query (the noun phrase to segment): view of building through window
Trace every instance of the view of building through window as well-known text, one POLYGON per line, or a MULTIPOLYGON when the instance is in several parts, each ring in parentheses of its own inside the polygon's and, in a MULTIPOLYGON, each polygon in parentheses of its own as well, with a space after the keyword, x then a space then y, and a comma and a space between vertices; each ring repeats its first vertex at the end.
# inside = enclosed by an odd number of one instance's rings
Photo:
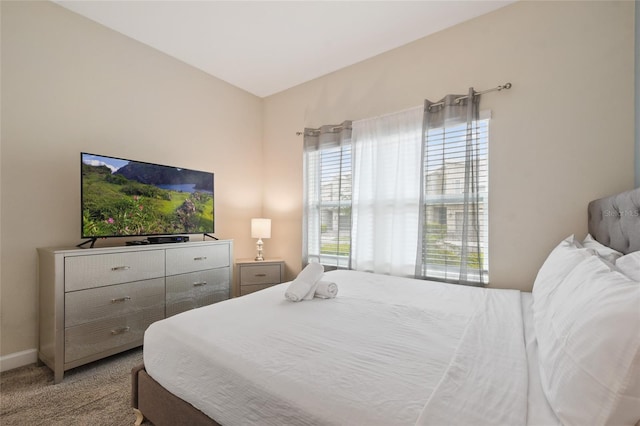
MULTIPOLYGON (((425 207, 423 251, 423 260, 427 276, 439 279, 448 279, 444 272, 461 265, 465 219, 467 215, 466 226, 471 228, 466 243, 468 269, 473 271, 482 268, 485 276, 488 272, 488 118, 474 123, 474 158, 469 160, 466 145, 466 125, 449 128, 444 133, 442 129, 434 129, 428 136, 427 156, 425 160, 425 207), (477 192, 477 210, 470 208, 465 209, 465 194, 474 193, 474 187, 477 192), (467 181, 465 190, 465 176, 468 167, 474 167, 475 180, 467 181)), ((471 281, 480 281, 479 273, 471 277, 471 281)), ((482 280, 488 281, 486 276, 482 280)))

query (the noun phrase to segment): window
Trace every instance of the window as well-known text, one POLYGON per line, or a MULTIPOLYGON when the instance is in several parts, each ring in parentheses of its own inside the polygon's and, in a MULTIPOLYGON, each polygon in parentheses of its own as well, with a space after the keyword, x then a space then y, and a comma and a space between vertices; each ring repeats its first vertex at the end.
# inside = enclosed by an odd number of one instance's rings
POLYGON ((350 122, 347 134, 340 126, 322 126, 329 128, 328 132, 320 135, 307 130, 305 134, 304 170, 305 178, 305 212, 304 217, 305 237, 303 262, 318 262, 324 265, 348 268, 350 264, 351 226, 351 194, 352 172, 350 133, 350 122), (341 133, 334 133, 336 128, 341 133))
POLYGON ((320 262, 328 266, 461 283, 488 284, 488 142, 489 118, 473 120, 469 130, 466 124, 447 123, 445 128, 423 129, 421 107, 415 110, 357 121, 351 136, 351 125, 327 126, 317 129, 305 129, 304 169, 303 262, 320 262))
POLYGON ((468 146, 466 140, 467 130, 466 123, 444 129, 430 129, 426 138, 424 165, 424 179, 425 185, 423 229, 422 275, 427 278, 449 281, 456 281, 463 266, 467 268, 468 281, 485 285, 488 281, 488 125, 489 119, 482 119, 474 122, 472 130, 473 148, 468 146), (474 168, 476 178, 472 180, 464 179, 469 167, 474 168), (467 242, 463 240, 464 226, 470 227, 475 232, 469 232, 467 242), (467 258, 466 265, 460 265, 463 257, 467 258), (465 209, 465 193, 467 201, 471 201, 465 209))

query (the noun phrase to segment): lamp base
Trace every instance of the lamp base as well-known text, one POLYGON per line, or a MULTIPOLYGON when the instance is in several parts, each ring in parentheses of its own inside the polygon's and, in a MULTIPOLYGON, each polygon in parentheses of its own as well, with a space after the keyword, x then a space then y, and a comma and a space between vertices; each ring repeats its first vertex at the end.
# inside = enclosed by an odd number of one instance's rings
POLYGON ((256 247, 257 249, 257 255, 254 260, 257 261, 264 261, 263 252, 263 243, 261 239, 262 238, 258 239, 256 247))

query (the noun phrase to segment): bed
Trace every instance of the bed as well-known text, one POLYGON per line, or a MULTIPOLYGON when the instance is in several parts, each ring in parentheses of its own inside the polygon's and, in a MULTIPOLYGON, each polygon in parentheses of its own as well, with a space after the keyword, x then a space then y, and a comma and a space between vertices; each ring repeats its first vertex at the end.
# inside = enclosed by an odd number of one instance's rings
POLYGON ((335 299, 315 299, 292 303, 284 298, 288 283, 155 322, 145 333, 144 364, 132 371, 132 402, 139 425, 145 417, 156 425, 419 425, 466 424, 485 425, 636 424, 640 418, 640 276, 640 188, 589 203, 589 236, 583 240, 568 236, 550 254, 537 276, 533 293, 460 286, 352 271, 325 272, 323 279, 336 283, 340 293, 335 299))

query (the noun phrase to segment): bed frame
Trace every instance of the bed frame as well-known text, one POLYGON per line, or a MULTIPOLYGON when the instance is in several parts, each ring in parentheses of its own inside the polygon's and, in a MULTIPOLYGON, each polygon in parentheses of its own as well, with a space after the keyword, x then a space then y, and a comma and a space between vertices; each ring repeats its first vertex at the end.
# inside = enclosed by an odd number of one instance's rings
POLYGON ((142 364, 132 369, 132 395, 131 402, 136 418, 135 425, 141 425, 145 417, 156 426, 222 426, 188 403, 169 392, 148 375, 142 364))
MULTIPOLYGON (((640 250, 640 188, 593 201, 588 206, 588 229, 590 234, 601 243, 625 254, 640 250)), ((141 425, 145 418, 152 422, 156 426, 177 426, 181 425, 198 426, 222 426, 188 403, 169 392, 147 374, 143 364, 132 369, 132 395, 131 402, 136 418, 135 425, 141 425)))

